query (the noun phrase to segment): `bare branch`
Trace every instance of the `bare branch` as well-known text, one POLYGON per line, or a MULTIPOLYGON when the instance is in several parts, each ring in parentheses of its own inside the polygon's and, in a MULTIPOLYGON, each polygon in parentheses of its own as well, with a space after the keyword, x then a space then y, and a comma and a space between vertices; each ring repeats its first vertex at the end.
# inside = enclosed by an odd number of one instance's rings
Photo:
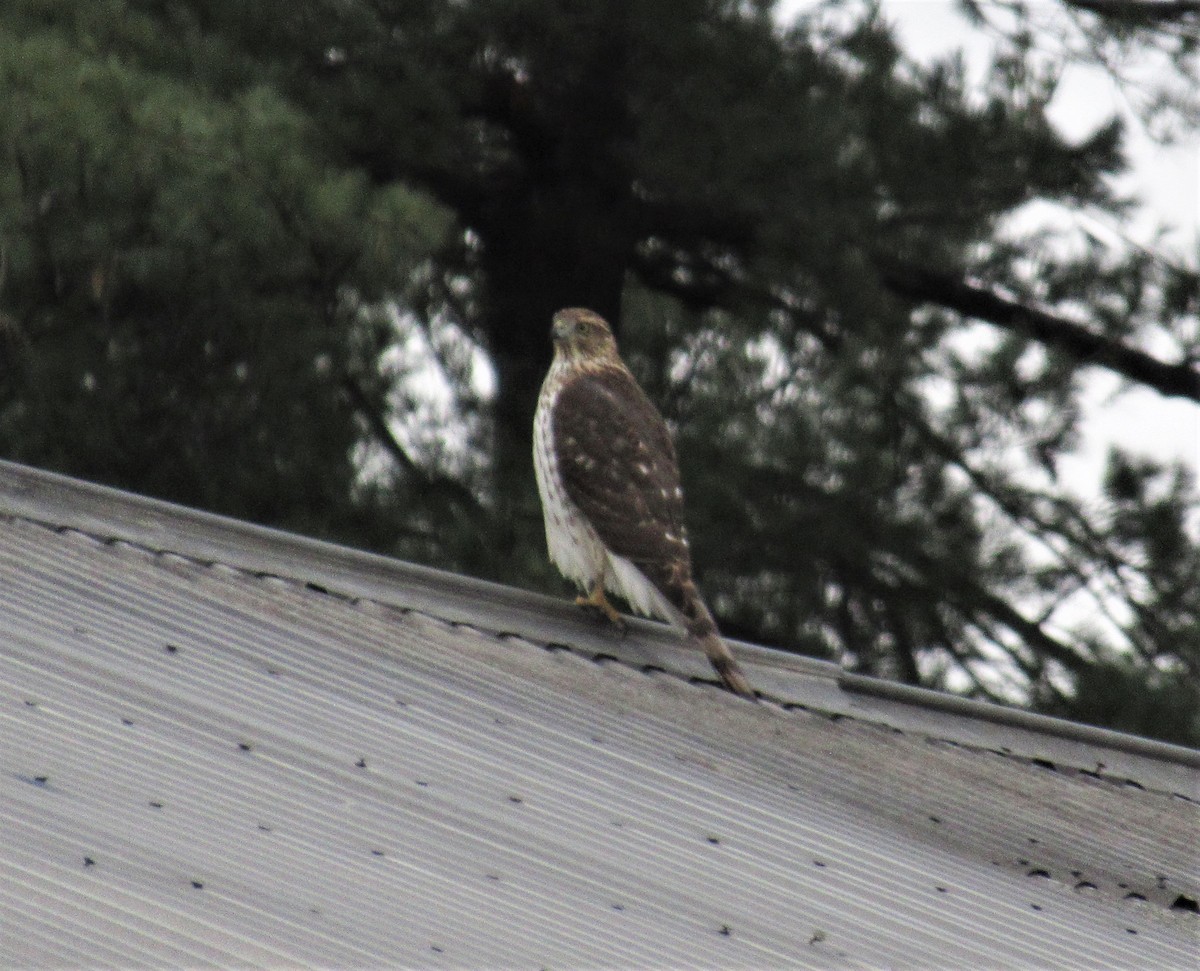
POLYGON ((1066 6, 1090 12, 1106 18, 1144 26, 1175 22, 1200 16, 1200 0, 1062 0, 1066 6))
POLYGON ((899 265, 882 268, 884 284, 899 295, 915 301, 929 302, 1028 336, 1053 349, 1065 352, 1083 364, 1104 367, 1130 380, 1154 389, 1164 396, 1182 397, 1200 401, 1200 371, 1185 362, 1172 364, 1058 316, 1008 299, 950 274, 899 265))
POLYGON ((370 427, 373 437, 394 459, 424 494, 441 498, 457 512, 465 512, 471 519, 481 519, 486 513, 476 498, 463 484, 452 478, 432 474, 416 462, 394 435, 383 414, 355 376, 346 374, 342 383, 354 408, 370 427))

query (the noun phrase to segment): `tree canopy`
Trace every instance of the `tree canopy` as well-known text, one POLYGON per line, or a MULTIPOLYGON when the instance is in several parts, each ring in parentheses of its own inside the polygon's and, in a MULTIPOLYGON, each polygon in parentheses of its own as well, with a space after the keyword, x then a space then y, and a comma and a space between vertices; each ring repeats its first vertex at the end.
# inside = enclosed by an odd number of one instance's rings
MULTIPOLYGON (((546 562, 529 448, 534 400, 549 357, 549 316, 562 306, 589 305, 615 324, 628 361, 677 430, 699 578, 726 632, 877 673, 1200 743, 1200 566, 1194 473, 1114 450, 1095 499, 1075 493, 1060 469, 1079 441, 1081 388, 1099 370, 1161 395, 1200 402, 1200 285, 1195 267, 1065 230, 1023 229, 1019 215, 1038 205, 1125 218, 1133 204, 1113 187, 1127 165, 1119 119, 1071 142, 1046 117, 1061 66, 1015 28, 977 90, 959 57, 924 66, 909 59, 873 3, 830 3, 787 25, 766 0, 621 0, 574 5, 553 0, 14 0, 0 21, 0 454, 145 492, 539 589, 562 589, 546 562)), ((1182 74, 1195 70, 1194 9, 1149 18, 1142 3, 1062 0, 1122 50, 1161 42, 1182 74)))

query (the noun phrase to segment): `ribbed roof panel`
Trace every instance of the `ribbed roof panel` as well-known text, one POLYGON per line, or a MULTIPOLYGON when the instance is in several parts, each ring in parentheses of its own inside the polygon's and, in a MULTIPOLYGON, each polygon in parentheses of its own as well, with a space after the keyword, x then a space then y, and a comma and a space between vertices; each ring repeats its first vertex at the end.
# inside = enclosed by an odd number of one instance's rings
POLYGON ((1197 919, 1168 905, 1197 895, 1197 807, 1190 791, 1158 790, 957 744, 954 739, 769 704, 750 705, 716 690, 439 619, 436 610, 404 611, 92 535, 0 518, 0 965, 16 967, 977 967, 1186 967, 1195 956, 1197 919))

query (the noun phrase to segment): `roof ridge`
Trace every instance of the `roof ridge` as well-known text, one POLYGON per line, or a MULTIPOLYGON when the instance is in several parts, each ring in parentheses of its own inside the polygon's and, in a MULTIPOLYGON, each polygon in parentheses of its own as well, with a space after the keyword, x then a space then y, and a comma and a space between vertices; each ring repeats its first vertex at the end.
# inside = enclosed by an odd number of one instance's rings
MULTIPOLYGON (((626 638, 602 627, 565 600, 412 563, 0 460, 0 513, 61 530, 74 529, 103 541, 119 540, 153 551, 295 581, 327 592, 372 601, 544 645, 562 645, 591 658, 610 656, 641 669, 662 670, 691 681, 711 681, 711 672, 703 655, 685 649, 675 632, 663 624, 633 618, 626 638)), ((753 681, 766 697, 789 707, 798 706, 881 723, 989 749, 1131 778, 1147 772, 1146 761, 1200 770, 1200 750, 845 671, 830 662, 739 641, 729 641, 740 663, 754 668, 753 681), (1112 753, 1132 757, 1124 765, 1112 753), (1095 749, 1103 749, 1109 757, 1097 759, 1095 749)), ((1190 785, 1171 770, 1151 787, 1182 794, 1190 785)), ((1191 789, 1198 789, 1196 778, 1189 774, 1191 789)))

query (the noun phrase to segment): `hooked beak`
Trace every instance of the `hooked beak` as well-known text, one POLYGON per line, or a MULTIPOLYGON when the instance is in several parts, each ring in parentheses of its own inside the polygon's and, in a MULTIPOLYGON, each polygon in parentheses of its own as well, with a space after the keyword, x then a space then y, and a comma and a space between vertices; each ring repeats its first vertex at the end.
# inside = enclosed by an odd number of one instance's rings
POLYGON ((551 332, 552 340, 556 343, 564 342, 568 339, 573 331, 572 322, 561 315, 557 314, 553 318, 551 332))

